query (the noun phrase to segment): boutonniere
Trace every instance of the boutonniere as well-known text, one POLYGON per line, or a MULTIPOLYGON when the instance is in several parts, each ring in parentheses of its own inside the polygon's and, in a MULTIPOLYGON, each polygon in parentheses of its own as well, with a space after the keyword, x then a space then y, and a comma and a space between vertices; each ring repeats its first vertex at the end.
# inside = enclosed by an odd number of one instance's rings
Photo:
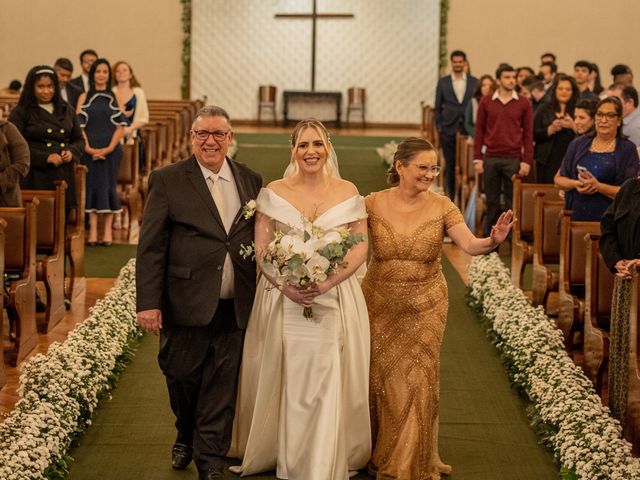
POLYGON ((242 214, 245 220, 252 218, 255 214, 257 206, 256 201, 252 199, 247 202, 242 208, 242 214))

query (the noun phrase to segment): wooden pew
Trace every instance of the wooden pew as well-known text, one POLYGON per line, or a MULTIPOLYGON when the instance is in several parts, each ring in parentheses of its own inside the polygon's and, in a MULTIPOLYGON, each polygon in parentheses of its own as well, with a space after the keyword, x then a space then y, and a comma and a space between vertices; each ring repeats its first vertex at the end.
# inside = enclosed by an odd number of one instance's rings
MULTIPOLYGON (((140 190, 142 197, 142 205, 144 208, 148 191, 148 179, 153 167, 153 161, 157 156, 157 139, 156 137, 157 133, 155 129, 147 129, 142 133, 144 140, 145 160, 145 164, 139 173, 139 178, 140 190)), ((143 207, 142 211, 144 211, 143 207)))
POLYGON ((77 196, 77 207, 68 220, 66 239, 66 251, 70 266, 67 293, 67 300, 68 304, 84 292, 86 285, 84 263, 85 241, 85 217, 86 195, 86 175, 88 170, 86 166, 77 164, 75 167, 75 177, 77 196))
POLYGON ((557 324, 562 331, 565 339, 565 347, 569 353, 573 353, 574 336, 579 330, 583 322, 585 305, 584 290, 586 279, 586 273, 584 261, 586 255, 584 237, 588 234, 600 234, 600 222, 571 221, 572 212, 564 210, 561 218, 559 283, 558 287, 559 309, 557 324))
POLYGON ((129 241, 139 229, 139 214, 141 194, 138 176, 139 166, 139 144, 137 138, 133 144, 126 144, 122 145, 123 154, 120 164, 119 175, 117 184, 119 199, 123 208, 126 208, 128 212, 129 224, 127 236, 129 241))
POLYGON ((635 270, 632 275, 631 296, 631 305, 629 319, 629 325, 628 388, 626 412, 624 429, 623 433, 624 437, 632 443, 633 447, 632 453, 637 457, 640 452, 640 358, 639 354, 640 336, 640 265, 637 265, 635 270))
POLYGON ((167 133, 166 150, 167 154, 164 160, 163 164, 167 164, 176 162, 180 156, 181 145, 179 136, 180 124, 180 116, 175 112, 164 112, 158 113, 150 112, 150 124, 162 124, 166 125, 167 133))
POLYGON ((609 330, 614 282, 615 276, 607 267, 600 253, 598 244, 600 235, 591 233, 586 235, 584 240, 586 245, 586 276, 585 299, 584 332, 584 371, 594 384, 597 392, 601 394, 602 392, 604 374, 606 370, 609 356, 609 330))
POLYGON ((34 198, 38 198, 37 213, 37 229, 36 253, 45 256, 36 262, 36 280, 43 282, 46 290, 47 298, 44 322, 38 325, 39 332, 48 333, 65 317, 65 276, 64 272, 65 264, 65 192, 67 185, 65 181, 56 181, 56 190, 22 190, 22 198, 24 202, 33 202, 34 198))
POLYGON ((534 306, 543 305, 548 315, 556 312, 550 312, 547 304, 550 292, 557 292, 559 280, 558 272, 551 267, 559 263, 560 249, 559 219, 565 203, 559 200, 547 200, 545 192, 535 192, 534 197, 534 221, 532 269, 532 302, 534 306))
POLYGON ((36 315, 36 243, 37 239, 36 224, 37 220, 36 208, 39 200, 35 199, 23 208, 0 208, 0 217, 6 221, 7 225, 5 232, 5 275, 14 273, 18 278, 9 282, 8 288, 9 298, 6 306, 9 316, 15 323, 15 341, 12 348, 8 353, 8 363, 13 366, 25 359, 38 342, 36 315))
POLYGON ((515 221, 512 231, 512 253, 511 276, 514 286, 521 288, 524 271, 526 264, 531 263, 533 256, 534 225, 535 213, 535 192, 545 192, 545 200, 559 200, 558 190, 552 185, 523 183, 521 178, 518 174, 512 176, 513 190, 513 210, 515 221))
POLYGON ((168 163, 168 159, 170 155, 167 150, 168 127, 161 123, 154 122, 146 125, 140 129, 141 130, 146 145, 151 143, 149 131, 154 131, 155 144, 154 148, 155 154, 149 158, 151 165, 151 170, 152 170, 168 163))
MULTIPOLYGON (((0 278, 4 279, 5 252, 4 254, 5 246, 5 228, 7 227, 7 223, 4 219, 0 218, 0 278)), ((0 296, 0 345, 4 344, 3 338, 4 334, 4 294, 0 296)), ((0 353, 0 389, 7 383, 5 366, 4 355, 0 353)))

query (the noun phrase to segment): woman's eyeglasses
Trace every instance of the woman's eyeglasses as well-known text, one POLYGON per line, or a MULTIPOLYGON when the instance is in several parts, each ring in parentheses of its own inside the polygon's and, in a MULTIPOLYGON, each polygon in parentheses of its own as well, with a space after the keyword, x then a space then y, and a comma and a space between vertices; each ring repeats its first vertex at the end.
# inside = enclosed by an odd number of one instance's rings
POLYGON ((615 113, 611 112, 596 112, 595 117, 596 119, 601 120, 613 120, 617 118, 619 116, 615 113))

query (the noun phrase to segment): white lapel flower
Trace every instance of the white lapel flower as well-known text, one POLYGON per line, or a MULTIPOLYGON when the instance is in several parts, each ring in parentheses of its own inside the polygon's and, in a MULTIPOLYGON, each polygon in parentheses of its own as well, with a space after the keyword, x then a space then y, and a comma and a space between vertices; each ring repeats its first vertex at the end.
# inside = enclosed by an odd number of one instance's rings
POLYGON ((247 202, 246 203, 242 208, 242 214, 245 220, 247 220, 254 216, 256 211, 257 206, 256 201, 252 199, 247 202))

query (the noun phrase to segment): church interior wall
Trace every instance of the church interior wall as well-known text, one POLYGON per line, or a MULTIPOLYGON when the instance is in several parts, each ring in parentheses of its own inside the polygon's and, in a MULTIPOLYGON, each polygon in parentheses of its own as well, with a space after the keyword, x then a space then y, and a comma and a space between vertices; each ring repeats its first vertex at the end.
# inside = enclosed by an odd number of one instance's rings
POLYGON ((603 86, 607 87, 611 82, 610 70, 614 64, 623 63, 630 66, 637 78, 640 74, 640 50, 635 47, 635 34, 640 13, 640 3, 635 0, 613 0, 609 2, 574 0, 539 0, 535 2, 515 2, 507 3, 497 0, 450 0, 447 46, 449 50, 462 49, 467 53, 472 72, 476 76, 488 73, 493 76, 499 62, 507 62, 516 67, 526 65, 538 70, 541 54, 547 50, 556 53, 559 71, 572 74, 575 61, 586 60, 597 63, 600 69, 603 86))
POLYGON ((80 73, 79 52, 90 47, 109 60, 112 64, 119 60, 126 60, 131 64, 148 97, 155 98, 179 98, 182 69, 181 59, 182 47, 181 4, 179 0, 112 0, 100 3, 84 0, 66 0, 54 2, 47 0, 29 0, 25 1, 3 1, 0 10, 0 87, 6 87, 13 78, 23 82, 29 69, 38 64, 52 65, 58 57, 68 57, 74 64, 74 77, 80 73))

